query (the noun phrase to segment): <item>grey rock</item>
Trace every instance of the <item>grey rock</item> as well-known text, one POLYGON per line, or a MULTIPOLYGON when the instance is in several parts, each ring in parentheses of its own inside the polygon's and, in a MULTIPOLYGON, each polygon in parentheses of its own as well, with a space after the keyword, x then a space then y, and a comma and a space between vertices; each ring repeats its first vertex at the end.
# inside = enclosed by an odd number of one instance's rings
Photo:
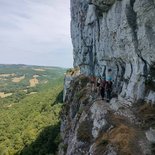
POLYGON ((100 12, 102 13, 103 12, 107 12, 113 4, 114 4, 115 0, 92 0, 92 3, 97 6, 100 12))
POLYGON ((70 88, 71 81, 73 81, 76 77, 80 75, 80 71, 77 67, 75 72, 73 69, 73 75, 72 75, 69 73, 66 74, 64 80, 64 84, 63 97, 63 102, 65 102, 68 89, 70 88))
POLYGON ((152 91, 151 90, 146 98, 146 100, 148 103, 155 104, 155 92, 152 91))
POLYGON ((92 5, 89 5, 87 14, 86 19, 86 25, 93 24, 97 19, 96 10, 96 6, 91 4, 92 5))
POLYGON ((134 102, 140 100, 144 100, 148 93, 146 93, 145 88, 145 84, 146 76, 150 69, 150 65, 155 64, 155 44, 153 40, 155 39, 155 8, 154 1, 146 0, 137 0, 133 1, 127 0, 118 1, 114 0, 94 0, 90 1, 80 0, 71 0, 71 13, 72 17, 71 28, 71 33, 74 50, 74 66, 79 66, 83 74, 89 75, 96 74, 94 75, 99 76, 107 75, 108 68, 112 68, 112 77, 114 81, 114 88, 115 92, 121 94, 123 97, 128 98, 134 102), (103 5, 109 6, 105 13, 103 10, 101 17, 98 13, 103 9, 101 9, 103 5))
POLYGON ((112 146, 108 146, 107 151, 103 154, 106 155, 117 155, 116 151, 115 150, 112 146))
POLYGON ((146 133, 145 133, 148 140, 150 142, 155 144, 155 129, 150 128, 146 133))
POLYGON ((105 117, 106 117, 107 112, 108 108, 107 110, 103 103, 97 102, 99 103, 94 103, 91 108, 91 110, 90 108, 92 114, 91 119, 92 117, 93 123, 92 134, 94 138, 97 138, 101 130, 103 130, 107 128, 108 124, 105 117))
MULTIPOLYGON (((155 0, 71 0, 71 36, 73 45, 74 67, 79 67, 80 71, 77 75, 66 75, 64 89, 64 102, 69 96, 71 103, 67 104, 68 113, 63 118, 61 126, 61 132, 64 144, 67 144, 67 148, 66 152, 60 150, 61 154, 70 155, 81 155, 94 154, 96 147, 95 140, 99 138, 101 132, 105 132, 112 125, 106 117, 109 111, 114 115, 118 115, 137 125, 141 122, 135 117, 134 112, 129 108, 139 101, 144 101, 155 104, 155 91, 147 85, 148 80, 151 76, 151 82, 155 80, 155 41, 155 0), (73 80, 80 74, 100 76, 109 76, 108 69, 112 69, 111 75, 113 82, 113 93, 117 95, 117 97, 112 99, 108 106, 102 102, 96 102, 92 103, 93 98, 90 94, 86 94, 91 102, 86 106, 73 99, 75 98, 74 93, 69 92, 73 80), (81 122, 86 120, 91 120, 92 124, 91 133, 92 133, 93 141, 89 143, 81 142, 77 137, 77 131, 81 122), (85 109, 82 114, 78 115, 78 108, 85 109)), ((146 137, 136 144, 142 149, 136 154, 152 154, 148 151, 149 148, 145 141, 155 143, 155 133, 154 129, 151 129, 146 132, 146 137)), ((108 145, 105 151, 105 155, 117 155, 116 151, 113 147, 108 145)))

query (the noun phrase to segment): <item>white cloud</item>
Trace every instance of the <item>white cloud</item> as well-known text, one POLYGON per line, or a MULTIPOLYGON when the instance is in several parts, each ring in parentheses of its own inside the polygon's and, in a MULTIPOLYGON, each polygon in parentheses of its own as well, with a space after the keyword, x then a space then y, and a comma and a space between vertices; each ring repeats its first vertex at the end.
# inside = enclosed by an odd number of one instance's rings
POLYGON ((0 59, 0 63, 16 63, 41 64, 61 66, 68 67, 72 65, 72 47, 70 37, 70 17, 69 0, 66 1, 62 0, 52 1, 54 0, 22 0, 24 1, 18 0, 11 1, 9 0, 0 0, 0 52, 1 56, 0 59))

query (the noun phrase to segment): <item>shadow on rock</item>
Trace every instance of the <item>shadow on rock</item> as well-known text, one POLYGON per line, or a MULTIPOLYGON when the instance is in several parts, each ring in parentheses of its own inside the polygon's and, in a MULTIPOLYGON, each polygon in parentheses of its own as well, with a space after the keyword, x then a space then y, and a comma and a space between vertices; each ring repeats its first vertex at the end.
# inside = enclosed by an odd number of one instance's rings
POLYGON ((55 152, 57 152, 60 139, 59 132, 60 134, 60 123, 57 124, 52 126, 50 126, 46 127, 39 135, 35 141, 29 145, 25 146, 25 147, 21 152, 16 154, 17 155, 53 155, 57 153, 55 152))

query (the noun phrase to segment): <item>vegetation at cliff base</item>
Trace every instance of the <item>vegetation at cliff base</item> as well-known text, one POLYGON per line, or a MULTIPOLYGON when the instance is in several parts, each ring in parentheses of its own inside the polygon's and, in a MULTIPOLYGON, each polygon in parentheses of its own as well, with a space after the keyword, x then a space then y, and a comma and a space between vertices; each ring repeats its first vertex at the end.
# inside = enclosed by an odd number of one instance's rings
POLYGON ((0 155, 46 155, 55 154, 57 150, 58 144, 60 139, 59 136, 59 129, 60 125, 59 114, 61 110, 62 104, 63 75, 66 69, 47 67, 42 67, 19 65, 0 65, 0 90, 1 94, 0 99, 0 155), (33 82, 36 84, 31 85, 31 82, 33 82), (23 76, 25 78, 19 78, 23 76), (4 94, 10 94, 7 96, 4 94))

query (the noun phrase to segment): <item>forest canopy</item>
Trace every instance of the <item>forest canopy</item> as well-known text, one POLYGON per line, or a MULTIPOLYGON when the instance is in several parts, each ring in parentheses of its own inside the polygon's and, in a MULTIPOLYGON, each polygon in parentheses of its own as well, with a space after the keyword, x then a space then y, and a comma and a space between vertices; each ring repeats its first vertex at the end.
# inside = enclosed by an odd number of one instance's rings
POLYGON ((46 68, 30 66, 22 66, 8 66, 2 67, 1 65, 0 70, 0 83, 3 87, 0 87, 1 92, 12 94, 9 97, 0 97, 0 155, 20 155, 18 154, 27 155, 38 155, 55 154, 57 150, 58 144, 60 140, 59 131, 60 124, 59 115, 62 105, 63 75, 66 69, 56 68, 46 68), (30 88, 30 80, 34 78, 38 80, 37 84, 30 88), (24 78, 18 82, 14 82, 12 79, 19 79, 16 77, 24 77, 24 78))

